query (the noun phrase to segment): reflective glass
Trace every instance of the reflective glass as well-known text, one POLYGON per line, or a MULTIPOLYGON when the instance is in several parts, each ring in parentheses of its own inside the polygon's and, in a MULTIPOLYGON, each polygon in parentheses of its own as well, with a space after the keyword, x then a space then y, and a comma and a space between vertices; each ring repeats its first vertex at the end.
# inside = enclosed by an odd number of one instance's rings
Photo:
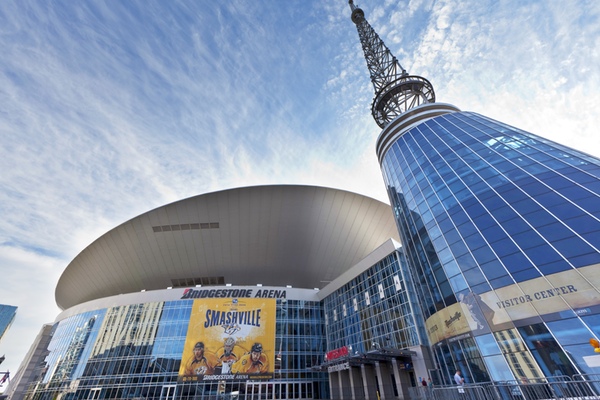
POLYGON ((482 355, 485 356, 500 354, 501 352, 492 334, 488 334, 475 337, 476 342, 482 355))
POLYGON ((583 323, 577 318, 571 318, 552 322, 546 324, 552 333, 561 345, 585 344, 589 346, 589 338, 591 337, 591 333, 583 323))
POLYGON ((528 347, 531 351, 546 376, 559 376, 564 375, 571 376, 578 373, 572 363, 544 325, 542 323, 520 328, 518 329, 528 347))

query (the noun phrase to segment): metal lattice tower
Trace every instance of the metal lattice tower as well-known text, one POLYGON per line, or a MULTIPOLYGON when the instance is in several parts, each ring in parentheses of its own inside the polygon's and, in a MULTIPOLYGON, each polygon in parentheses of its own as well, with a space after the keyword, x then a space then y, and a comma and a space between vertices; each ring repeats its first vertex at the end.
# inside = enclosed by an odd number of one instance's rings
POLYGON ((435 102, 435 95, 433 87, 429 81, 422 77, 408 74, 400 64, 364 17, 364 11, 354 5, 353 0, 349 0, 349 4, 352 11, 351 19, 355 23, 361 43, 374 88, 375 94, 372 105, 372 114, 379 127, 383 128, 396 117, 410 109, 422 104, 435 102))

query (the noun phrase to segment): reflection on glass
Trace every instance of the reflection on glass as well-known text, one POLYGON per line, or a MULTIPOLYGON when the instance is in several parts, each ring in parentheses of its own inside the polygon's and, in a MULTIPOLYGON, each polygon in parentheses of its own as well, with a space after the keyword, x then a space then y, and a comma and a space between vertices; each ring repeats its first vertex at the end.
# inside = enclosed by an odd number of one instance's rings
POLYGON ((494 336, 510 368, 515 376, 519 379, 525 378, 530 379, 536 379, 543 376, 539 367, 532 356, 530 352, 525 345, 522 340, 516 329, 509 329, 501 331, 494 332, 494 336))

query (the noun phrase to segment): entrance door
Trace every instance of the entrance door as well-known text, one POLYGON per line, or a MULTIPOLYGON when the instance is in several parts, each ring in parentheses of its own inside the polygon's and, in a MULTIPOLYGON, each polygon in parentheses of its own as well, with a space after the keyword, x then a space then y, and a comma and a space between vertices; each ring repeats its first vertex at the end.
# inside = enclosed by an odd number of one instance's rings
POLYGON ((161 393, 160 400, 172 400, 175 398, 176 386, 177 385, 166 385, 162 387, 161 393))

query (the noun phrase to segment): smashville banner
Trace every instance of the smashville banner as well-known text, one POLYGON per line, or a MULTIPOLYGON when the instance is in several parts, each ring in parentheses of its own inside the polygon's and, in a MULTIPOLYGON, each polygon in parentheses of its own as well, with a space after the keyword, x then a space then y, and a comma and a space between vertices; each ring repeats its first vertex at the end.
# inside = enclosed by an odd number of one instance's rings
POLYGON ((179 381, 190 381, 257 380, 272 379, 274 371, 276 300, 267 298, 208 298, 194 301, 189 323, 179 374, 179 381))

